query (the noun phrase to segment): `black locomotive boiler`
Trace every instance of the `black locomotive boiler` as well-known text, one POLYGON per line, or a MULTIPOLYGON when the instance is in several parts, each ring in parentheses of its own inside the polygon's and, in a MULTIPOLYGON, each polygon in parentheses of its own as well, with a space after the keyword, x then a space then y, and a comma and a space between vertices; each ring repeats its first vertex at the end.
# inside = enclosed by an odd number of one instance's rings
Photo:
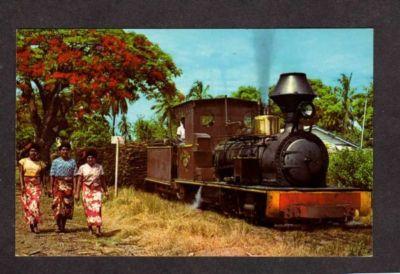
POLYGON ((201 192, 201 199, 204 204, 220 208, 225 211, 244 216, 256 221, 263 221, 276 223, 309 220, 327 220, 346 221, 356 216, 369 214, 371 210, 371 192, 357 189, 328 188, 325 181, 328 164, 328 153, 325 145, 312 131, 312 125, 304 131, 304 121, 309 123, 315 112, 313 101, 316 96, 308 82, 305 73, 284 73, 280 78, 270 97, 279 106, 284 118, 282 129, 278 117, 265 112, 263 106, 255 102, 230 98, 219 98, 184 102, 173 109, 177 122, 184 118, 186 135, 184 144, 153 145, 148 147, 147 170, 146 184, 153 186, 158 192, 174 194, 180 200, 192 201, 195 193, 201 192))
MULTIPOLYGON (((267 136, 258 126, 254 135, 234 137, 220 143, 215 149, 215 162, 216 172, 219 179, 237 183, 250 184, 256 184, 276 186, 319 187, 324 187, 328 161, 328 155, 326 147, 320 139, 309 131, 304 131, 299 119, 311 119, 315 111, 312 102, 315 96, 304 74, 296 73, 282 75, 274 91, 271 95, 271 99, 275 101, 284 113, 285 123, 282 133, 275 132, 272 128, 267 136)), ((278 121, 272 117, 265 117, 270 124, 278 121)))

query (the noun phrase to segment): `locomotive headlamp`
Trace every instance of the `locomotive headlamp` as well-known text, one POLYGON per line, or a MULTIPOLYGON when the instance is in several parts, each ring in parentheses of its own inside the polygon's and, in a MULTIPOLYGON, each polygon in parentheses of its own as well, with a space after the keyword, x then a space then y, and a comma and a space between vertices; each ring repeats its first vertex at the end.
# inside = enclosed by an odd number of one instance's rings
POLYGON ((302 117, 308 119, 312 118, 314 116, 315 112, 315 106, 310 102, 301 102, 298 107, 298 110, 302 117))

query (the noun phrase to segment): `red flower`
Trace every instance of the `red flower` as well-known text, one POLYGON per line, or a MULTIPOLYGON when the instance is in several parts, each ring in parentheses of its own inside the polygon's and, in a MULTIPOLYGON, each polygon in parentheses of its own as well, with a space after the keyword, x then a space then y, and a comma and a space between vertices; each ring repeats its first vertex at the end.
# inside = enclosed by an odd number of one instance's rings
POLYGON ((97 82, 93 82, 92 84, 91 82, 91 88, 95 90, 98 89, 99 85, 97 82))
POLYGON ((110 79, 108 83, 108 86, 111 88, 113 88, 117 86, 118 82, 114 79, 110 79))
POLYGON ((167 94, 168 95, 172 95, 176 92, 176 88, 174 84, 169 83, 165 83, 165 85, 163 89, 163 92, 167 94))
POLYGON ((59 54, 59 55, 57 59, 58 63, 61 64, 68 62, 70 60, 71 56, 69 53, 63 53, 59 54))
POLYGON ((78 118, 82 118, 85 113, 85 110, 83 109, 79 109, 77 113, 76 111, 76 114, 78 118))
POLYGON ((80 80, 79 76, 75 73, 72 73, 69 79, 71 84, 77 84, 80 80))
POLYGON ((134 44, 138 45, 139 46, 150 46, 153 44, 145 38, 141 36, 138 36, 134 38, 134 44))
POLYGON ((35 77, 41 77, 43 75, 45 67, 43 62, 39 62, 39 63, 32 65, 31 70, 32 68, 32 76, 35 77))
POLYGON ((100 82, 105 83, 107 82, 107 80, 105 76, 103 75, 101 75, 98 79, 100 82))
POLYGON ((17 87, 21 90, 23 91, 28 89, 29 88, 27 84, 24 82, 17 82, 17 87))
POLYGON ((28 62, 31 56, 30 50, 29 49, 26 49, 22 50, 17 50, 17 60, 23 63, 28 62))
POLYGON ((67 73, 57 72, 59 71, 55 72, 50 76, 56 79, 62 79, 67 78, 67 73))
POLYGON ((93 98, 90 104, 90 108, 93 110, 98 110, 101 106, 100 102, 98 102, 100 101, 96 99, 98 98, 93 98))
POLYGON ((74 59, 80 58, 82 56, 82 52, 76 50, 74 51, 69 50, 71 51, 65 51, 67 52, 60 53, 57 59, 60 64, 62 64, 70 61, 74 59))
POLYGON ((125 66, 131 67, 133 69, 138 69, 144 62, 143 58, 133 54, 129 52, 125 52, 124 54, 124 58, 125 60, 123 64, 125 66))
POLYGON ((160 71, 156 69, 152 69, 150 72, 150 77, 157 81, 161 81, 165 80, 165 75, 160 71))
POLYGON ((48 41, 48 42, 51 47, 56 47, 60 45, 60 41, 56 38, 53 38, 48 41))
POLYGON ((55 85, 53 84, 46 84, 44 87, 45 90, 50 91, 54 89, 55 85))
POLYGON ((124 97, 130 100, 134 98, 133 94, 130 93, 126 91, 123 92, 124 97))

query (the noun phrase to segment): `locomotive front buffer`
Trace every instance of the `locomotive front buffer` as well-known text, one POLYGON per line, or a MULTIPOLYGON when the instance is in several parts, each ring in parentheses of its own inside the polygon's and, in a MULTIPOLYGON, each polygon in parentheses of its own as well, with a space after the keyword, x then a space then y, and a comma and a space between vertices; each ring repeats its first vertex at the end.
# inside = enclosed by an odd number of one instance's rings
POLYGON ((311 220, 324 220, 328 219, 340 222, 345 222, 354 220, 358 220, 362 217, 370 216, 371 212, 371 192, 367 191, 346 189, 347 190, 329 189, 324 189, 309 191, 298 190, 272 190, 267 192, 265 217, 270 220, 292 221, 311 220))

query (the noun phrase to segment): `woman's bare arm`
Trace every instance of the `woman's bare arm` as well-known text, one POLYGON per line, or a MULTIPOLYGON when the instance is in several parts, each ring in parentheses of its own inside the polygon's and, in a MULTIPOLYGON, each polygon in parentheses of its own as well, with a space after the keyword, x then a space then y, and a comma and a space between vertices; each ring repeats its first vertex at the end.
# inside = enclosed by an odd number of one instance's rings
POLYGON ((108 195, 108 191, 105 179, 105 176, 103 175, 100 176, 101 184, 103 189, 103 193, 104 192, 107 197, 108 195))
POLYGON ((74 192, 75 200, 79 201, 80 193, 81 186, 82 182, 82 176, 80 175, 77 177, 76 188, 74 192))
POLYGON ((20 183, 21 191, 24 191, 25 190, 24 175, 24 171, 22 166, 20 165, 18 166, 19 170, 19 175, 20 183))

